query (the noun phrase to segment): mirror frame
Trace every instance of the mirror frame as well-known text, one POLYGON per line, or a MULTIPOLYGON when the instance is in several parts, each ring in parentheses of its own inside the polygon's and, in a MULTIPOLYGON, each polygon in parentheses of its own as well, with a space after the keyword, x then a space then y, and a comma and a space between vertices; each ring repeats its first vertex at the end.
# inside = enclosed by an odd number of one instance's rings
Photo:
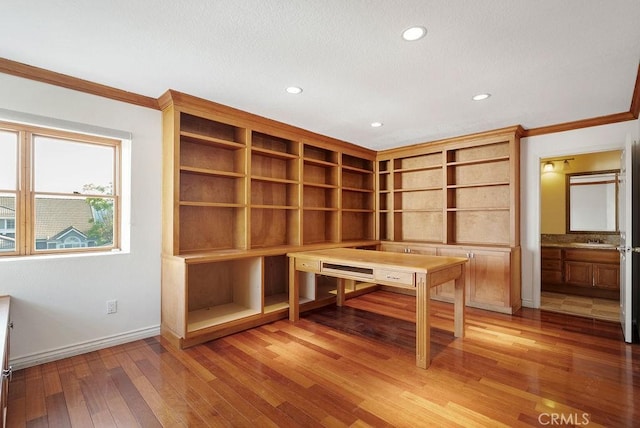
POLYGON ((581 172, 566 174, 565 178, 566 200, 566 204, 565 208, 566 214, 566 224, 565 228, 567 234, 611 234, 615 235, 619 234, 618 213, 618 193, 619 189, 618 186, 620 170, 618 169, 614 169, 612 170, 605 170, 581 172), (616 206, 615 231, 583 231, 571 230, 571 226, 570 222, 571 216, 570 191, 570 178, 576 176, 583 176, 603 174, 607 174, 610 173, 616 174, 615 191, 616 206))

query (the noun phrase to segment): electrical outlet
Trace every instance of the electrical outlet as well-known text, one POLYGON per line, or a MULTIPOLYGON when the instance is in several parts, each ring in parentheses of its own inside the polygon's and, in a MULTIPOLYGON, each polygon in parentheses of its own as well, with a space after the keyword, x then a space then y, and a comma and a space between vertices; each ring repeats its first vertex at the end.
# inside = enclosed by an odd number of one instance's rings
POLYGON ((117 300, 109 300, 106 302, 107 306, 107 314, 113 314, 117 312, 117 300))

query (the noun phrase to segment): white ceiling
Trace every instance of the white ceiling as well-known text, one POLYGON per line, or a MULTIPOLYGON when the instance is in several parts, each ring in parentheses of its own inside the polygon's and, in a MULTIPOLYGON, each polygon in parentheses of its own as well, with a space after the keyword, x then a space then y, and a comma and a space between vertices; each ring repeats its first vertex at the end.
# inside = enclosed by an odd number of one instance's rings
POLYGON ((640 0, 494 0, 490 1, 450 0, 190 0, 3 0, 0 5, 0 57, 156 98, 170 88, 370 148, 381 149, 515 125, 532 128, 629 111, 640 58, 640 0), (402 30, 415 24, 427 27, 427 37, 413 43, 400 39, 402 30), (483 91, 493 94, 487 101, 473 102, 470 97, 483 91), (292 84, 305 89, 301 95, 290 95, 284 90, 292 84), (369 127, 374 120, 385 123, 381 128, 369 127))

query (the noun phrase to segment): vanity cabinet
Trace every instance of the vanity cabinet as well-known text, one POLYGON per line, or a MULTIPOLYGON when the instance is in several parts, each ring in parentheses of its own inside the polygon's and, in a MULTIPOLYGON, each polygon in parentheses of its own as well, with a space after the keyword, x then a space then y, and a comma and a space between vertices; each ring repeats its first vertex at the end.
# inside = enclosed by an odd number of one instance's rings
POLYGON ((541 277, 543 291, 548 291, 582 295, 594 297, 615 299, 619 298, 620 278, 620 269, 619 254, 615 249, 587 248, 568 247, 542 247, 542 254, 541 277))
POLYGON ((569 248, 564 250, 565 282, 568 284, 583 287, 590 287, 599 289, 619 291, 619 254, 616 250, 584 249, 579 249, 569 248))
POLYGON ((562 249, 558 248, 544 248, 543 246, 541 253, 541 279, 543 284, 562 284, 564 279, 562 261, 562 249))

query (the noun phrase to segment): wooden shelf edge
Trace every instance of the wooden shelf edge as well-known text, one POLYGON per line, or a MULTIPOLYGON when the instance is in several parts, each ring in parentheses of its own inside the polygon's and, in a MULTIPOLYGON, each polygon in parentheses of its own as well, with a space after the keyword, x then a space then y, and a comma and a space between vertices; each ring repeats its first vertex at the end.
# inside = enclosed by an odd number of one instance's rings
POLYGON ((337 185, 321 183, 305 182, 304 181, 300 183, 304 186, 312 187, 316 188, 333 189, 337 189, 338 187, 337 185))
POLYGON ((342 167, 343 170, 346 171, 364 174, 374 174, 374 171, 357 167, 355 167, 343 164, 342 167))
POLYGON ((374 193, 374 190, 372 189, 359 188, 351 187, 346 187, 344 186, 341 188, 343 192, 345 191, 350 192, 369 193, 374 193))
POLYGON ((181 131, 180 134, 181 137, 185 137, 189 140, 198 143, 207 145, 211 145, 236 150, 242 149, 246 147, 246 145, 238 142, 225 140, 201 134, 194 133, 186 131, 181 131))
POLYGON ((380 241, 373 239, 359 239, 355 240, 347 240, 338 242, 328 241, 307 242, 300 245, 288 245, 247 249, 225 248, 185 252, 181 254, 177 255, 164 254, 162 257, 181 261, 190 264, 206 263, 244 258, 282 255, 291 252, 295 252, 320 249, 369 246, 376 246, 380 241))
POLYGON ((510 157, 508 155, 503 156, 488 158, 477 159, 465 161, 461 161, 447 162, 447 166, 455 167, 456 166, 462 166, 480 164, 487 163, 491 163, 503 161, 509 161, 510 157))
POLYGON ((415 188, 407 188, 393 189, 393 191, 391 192, 400 193, 414 192, 425 191, 436 191, 441 190, 444 188, 441 186, 437 187, 433 187, 415 188))
POLYGON ((471 188, 485 187, 502 186, 509 186, 511 183, 507 181, 502 181, 498 182, 492 182, 472 184, 455 184, 447 185, 447 189, 471 188))
POLYGON ((266 182, 282 184, 293 184, 295 185, 299 183, 298 181, 290 179, 285 179, 277 178, 262 176, 251 175, 250 177, 252 181, 253 180, 262 182, 266 182))
POLYGON ((202 330, 212 327, 221 325, 260 314, 262 310, 255 308, 250 308, 234 303, 229 303, 220 305, 214 307, 192 311, 188 313, 187 335, 195 331, 202 330))
POLYGON ((441 164, 437 164, 439 165, 435 165, 420 167, 405 168, 399 169, 393 169, 393 173, 407 173, 425 171, 433 170, 442 169, 443 165, 441 164))
POLYGON ((394 210, 391 212, 396 213, 418 213, 422 212, 427 213, 431 212, 436 213, 441 213, 443 212, 443 208, 435 208, 433 209, 402 209, 394 210))
POLYGON ((343 208, 342 211, 343 212, 363 213, 373 213, 376 211, 372 209, 368 209, 350 208, 343 208))
POLYGON ((333 212, 337 212, 338 210, 337 208, 329 207, 311 207, 303 206, 302 209, 304 211, 320 211, 333 212))
POLYGON ((448 213, 449 212, 461 212, 482 211, 508 211, 511 209, 508 207, 473 207, 471 208, 447 208, 448 213))
POLYGON ((338 167, 338 163, 331 162, 313 158, 305 157, 303 157, 303 162, 306 163, 318 166, 327 167, 338 167))
POLYGON ((275 205, 255 205, 253 204, 248 207, 251 209, 264 209, 283 210, 297 210, 300 208, 297 206, 275 205))
POLYGON ((179 204, 181 206, 200 207, 223 208, 245 208, 246 206, 245 204, 231 203, 206 202, 189 201, 180 201, 179 204))
POLYGON ((252 146, 251 149, 252 153, 269 157, 288 160, 294 160, 299 159, 299 155, 268 149, 263 148, 255 146, 252 146))
POLYGON ((180 166, 180 171, 186 173, 196 174, 200 175, 220 177, 237 178, 244 178, 246 174, 237 172, 230 171, 216 170, 204 168, 186 166, 182 165, 184 166, 180 166))

